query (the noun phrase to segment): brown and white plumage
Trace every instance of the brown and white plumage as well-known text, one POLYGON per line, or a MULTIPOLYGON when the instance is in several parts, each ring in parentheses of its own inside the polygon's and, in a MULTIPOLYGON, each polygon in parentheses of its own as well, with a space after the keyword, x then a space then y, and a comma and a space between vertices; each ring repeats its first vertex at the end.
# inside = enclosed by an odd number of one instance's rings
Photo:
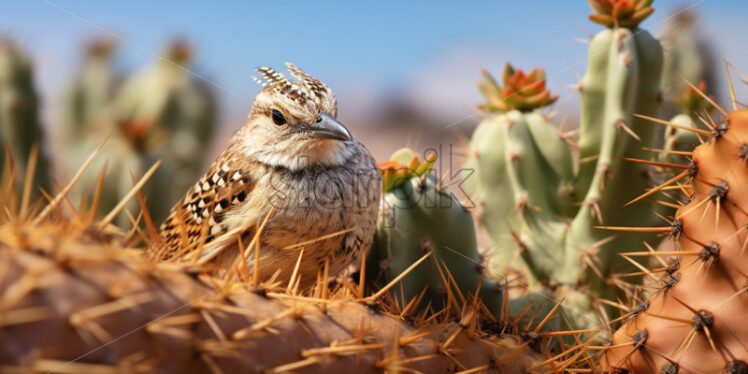
MULTIPOLYGON (((373 157, 335 118, 337 113, 337 101, 331 90, 321 82, 288 63, 289 72, 299 80, 292 82, 278 72, 266 67, 258 69, 263 79, 257 79, 263 86, 254 101, 248 122, 235 134, 228 147, 213 164, 210 169, 176 205, 161 227, 162 248, 156 254, 163 260, 192 260, 197 257, 204 262, 212 262, 220 272, 226 273, 239 252, 237 237, 241 237, 244 247, 254 238, 261 223, 267 218, 267 222, 259 236, 259 275, 263 280, 275 274, 281 280, 289 279, 300 254, 304 249, 299 271, 303 284, 310 284, 328 261, 330 274, 339 272, 357 259, 362 250, 370 245, 374 230, 381 187, 381 178, 373 157)), ((250 272, 255 268, 254 255, 246 256, 250 272)))

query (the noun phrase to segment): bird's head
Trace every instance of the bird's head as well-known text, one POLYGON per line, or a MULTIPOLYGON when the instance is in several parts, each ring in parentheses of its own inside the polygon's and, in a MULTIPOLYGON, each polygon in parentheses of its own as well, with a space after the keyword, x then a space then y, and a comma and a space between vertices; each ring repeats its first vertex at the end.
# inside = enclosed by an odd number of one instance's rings
POLYGON ((319 165, 327 165, 332 166, 344 163, 350 155, 349 144, 354 140, 346 127, 336 120, 337 110, 337 101, 335 95, 324 83, 305 73, 293 64, 287 63, 288 70, 297 80, 292 82, 281 73, 267 67, 257 68, 263 79, 255 78, 263 87, 256 96, 247 125, 242 129, 241 140, 244 152, 263 163, 295 170, 308 166, 319 165))

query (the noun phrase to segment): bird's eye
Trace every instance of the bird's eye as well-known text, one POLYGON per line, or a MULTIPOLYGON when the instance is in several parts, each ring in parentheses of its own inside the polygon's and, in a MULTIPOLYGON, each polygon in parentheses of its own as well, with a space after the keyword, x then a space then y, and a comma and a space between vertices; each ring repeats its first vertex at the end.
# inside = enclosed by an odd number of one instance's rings
POLYGON ((316 123, 318 123, 322 121, 322 116, 317 116, 316 119, 316 123))
POLYGON ((272 113, 272 118, 275 124, 280 126, 286 123, 286 119, 285 118, 281 112, 277 110, 273 110, 272 113))

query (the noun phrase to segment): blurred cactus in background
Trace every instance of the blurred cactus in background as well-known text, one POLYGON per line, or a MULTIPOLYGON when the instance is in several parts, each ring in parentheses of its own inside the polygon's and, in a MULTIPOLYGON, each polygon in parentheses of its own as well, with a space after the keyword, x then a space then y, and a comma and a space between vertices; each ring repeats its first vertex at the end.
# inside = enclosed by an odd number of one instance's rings
MULTIPOLYGON (((39 99, 35 89, 33 66, 30 60, 23 50, 11 38, 0 39, 0 150, 0 160, 4 160, 0 166, 1 172, 9 161, 5 159, 8 154, 15 160, 15 164, 25 166, 34 147, 44 148, 44 135, 39 116, 39 99)), ((34 185, 49 191, 51 186, 49 171, 49 163, 44 152, 39 151, 34 174, 34 185)), ((21 177, 24 170, 15 170, 14 177, 21 177)))
POLYGON ((201 173, 210 142, 214 133, 216 121, 215 100, 212 93, 200 82, 195 80, 189 70, 194 51, 192 47, 183 40, 178 40, 167 46, 162 58, 128 78, 119 89, 114 101, 113 116, 121 135, 128 141, 134 152, 142 158, 142 172, 157 159, 164 159, 164 164, 154 176, 154 180, 146 190, 152 215, 158 221, 165 216, 175 200, 182 195, 201 173))
POLYGON ((157 221, 165 217, 174 200, 184 192, 201 171, 216 125, 215 100, 212 93, 200 82, 194 80, 189 70, 193 54, 193 48, 180 39, 166 47, 165 54, 152 64, 120 81, 114 71, 113 61, 114 43, 100 40, 90 43, 82 68, 65 101, 66 109, 67 131, 73 135, 66 137, 65 147, 75 147, 66 153, 74 154, 69 163, 70 172, 84 159, 93 148, 109 134, 107 145, 80 185, 92 189, 103 165, 107 163, 107 174, 115 177, 105 178, 101 200, 102 212, 111 209, 132 186, 131 174, 140 175, 159 158, 165 161, 144 189, 151 215, 157 221))
MULTIPOLYGON (((62 110, 64 123, 64 138, 65 143, 72 146, 77 142, 83 142, 89 138, 105 136, 112 130, 106 117, 106 112, 114 94, 118 78, 115 72, 114 61, 114 54, 116 50, 116 42, 111 39, 100 38, 92 40, 86 45, 81 68, 71 86, 65 94, 62 110)), ((76 162, 72 166, 77 168, 81 164, 76 162)))
POLYGON ((679 114, 689 114, 689 107, 682 102, 683 96, 688 87, 686 81, 695 84, 703 80, 707 94, 712 95, 718 90, 716 66, 717 60, 709 43, 705 41, 699 31, 698 24, 698 13, 694 10, 679 10, 674 16, 667 18, 658 36, 664 52, 664 61, 662 79, 662 118, 671 118, 679 114))

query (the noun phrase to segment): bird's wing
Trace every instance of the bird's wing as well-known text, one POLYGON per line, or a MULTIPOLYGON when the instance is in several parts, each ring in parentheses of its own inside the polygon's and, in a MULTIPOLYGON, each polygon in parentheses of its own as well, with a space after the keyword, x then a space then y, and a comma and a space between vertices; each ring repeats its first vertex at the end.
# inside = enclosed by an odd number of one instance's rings
MULTIPOLYGON (((162 260, 166 260, 176 256, 184 258, 186 253, 194 252, 204 246, 212 248, 210 252, 217 251, 215 239, 226 233, 230 228, 222 222, 228 212, 245 202, 256 185, 256 180, 248 164, 235 161, 233 157, 227 156, 218 159, 211 167, 209 171, 199 180, 180 202, 175 205, 161 227, 160 234, 163 246, 159 251, 157 257, 162 260)), ((201 253, 201 259, 211 253, 201 253)), ((193 259, 190 255, 186 259, 193 259)), ((248 227, 253 226, 248 222, 248 227)))

